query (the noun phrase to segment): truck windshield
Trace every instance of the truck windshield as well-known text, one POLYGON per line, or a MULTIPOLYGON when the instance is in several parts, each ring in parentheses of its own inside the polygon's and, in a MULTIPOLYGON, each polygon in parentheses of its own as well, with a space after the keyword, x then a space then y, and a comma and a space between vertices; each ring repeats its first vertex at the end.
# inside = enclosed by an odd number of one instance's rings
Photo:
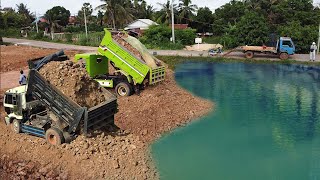
POLYGON ((6 94, 5 97, 5 104, 8 104, 17 105, 17 101, 16 96, 14 96, 11 94, 6 94))
POLYGON ((287 45, 285 46, 293 47, 292 43, 290 42, 292 41, 283 41, 282 45, 283 43, 283 46, 287 45))
POLYGON ((10 94, 6 94, 5 97, 5 103, 8 104, 12 104, 12 95, 10 94))

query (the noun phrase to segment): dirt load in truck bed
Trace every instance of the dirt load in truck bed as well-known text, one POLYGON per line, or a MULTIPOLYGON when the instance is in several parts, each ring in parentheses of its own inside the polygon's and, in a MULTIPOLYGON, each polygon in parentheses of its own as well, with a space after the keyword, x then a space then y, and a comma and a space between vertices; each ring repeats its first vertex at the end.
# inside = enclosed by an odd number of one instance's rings
POLYGON ((97 105, 104 101, 109 97, 104 97, 102 90, 98 83, 94 80, 90 78, 86 71, 86 69, 79 64, 71 61, 64 61, 62 62, 52 61, 42 67, 39 72, 47 81, 61 91, 65 95, 71 98, 75 102, 81 106, 84 106, 89 108, 97 105))

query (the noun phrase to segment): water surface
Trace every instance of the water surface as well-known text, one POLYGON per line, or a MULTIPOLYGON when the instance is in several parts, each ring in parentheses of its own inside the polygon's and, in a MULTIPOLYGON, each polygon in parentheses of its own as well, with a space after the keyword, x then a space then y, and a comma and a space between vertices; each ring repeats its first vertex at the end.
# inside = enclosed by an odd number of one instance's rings
POLYGON ((300 65, 257 64, 235 63, 185 63, 176 68, 176 80, 184 88, 196 95, 212 100, 216 104, 215 111, 203 118, 173 132, 163 137, 152 146, 152 152, 162 179, 191 179, 244 180, 253 179, 280 180, 284 179, 293 180, 311 180, 320 179, 320 116, 319 112, 320 104, 320 70, 312 67, 300 65))

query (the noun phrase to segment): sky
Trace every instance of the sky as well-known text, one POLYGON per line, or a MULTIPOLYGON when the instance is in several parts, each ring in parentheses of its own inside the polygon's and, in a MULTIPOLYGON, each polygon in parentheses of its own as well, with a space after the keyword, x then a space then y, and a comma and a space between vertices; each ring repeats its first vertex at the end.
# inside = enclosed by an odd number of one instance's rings
MULTIPOLYGON (((17 3, 18 4, 22 3, 27 4, 27 6, 31 12, 36 12, 38 16, 41 15, 45 14, 46 11, 51 8, 55 6, 63 6, 72 13, 70 14, 73 15, 77 14, 78 10, 80 10, 84 2, 89 2, 93 7, 94 8, 103 3, 99 0, 0 0, 2 8, 7 7, 11 7, 15 8, 17 3)), ((198 7, 202 7, 206 6, 208 7, 213 11, 219 7, 229 2, 231 0, 192 0, 192 3, 197 5, 198 7)), ((154 8, 159 8, 159 5, 156 3, 164 3, 168 0, 146 0, 147 3, 153 5, 154 8)), ((315 5, 316 4, 320 4, 320 0, 314 0, 315 5)), ((173 0, 176 4, 179 0, 173 0)))

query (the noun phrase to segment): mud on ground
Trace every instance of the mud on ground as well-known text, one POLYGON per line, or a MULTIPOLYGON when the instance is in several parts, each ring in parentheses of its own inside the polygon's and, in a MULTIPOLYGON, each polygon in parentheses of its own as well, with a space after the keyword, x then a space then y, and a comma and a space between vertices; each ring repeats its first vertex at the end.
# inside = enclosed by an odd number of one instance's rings
MULTIPOLYGON (((165 82, 153 87, 149 87, 142 91, 140 96, 135 95, 118 99, 119 111, 115 117, 115 123, 121 130, 117 132, 111 132, 110 129, 106 129, 94 136, 89 138, 85 138, 80 136, 70 144, 65 144, 58 147, 51 146, 46 143, 44 139, 23 134, 14 134, 9 127, 5 126, 2 120, 0 122, 0 173, 6 174, 5 178, 28 178, 23 174, 29 171, 34 173, 27 174, 38 179, 44 178, 61 179, 66 178, 72 179, 158 179, 158 175, 152 162, 150 157, 149 148, 150 144, 162 134, 185 124, 198 117, 207 113, 212 107, 212 103, 194 96, 182 89, 175 83, 173 71, 167 69, 165 82), (27 167, 21 170, 22 166, 18 163, 27 164, 36 164, 32 172, 27 167)), ((12 55, 10 59, 2 58, 6 64, 16 60, 12 55)), ((27 64, 19 63, 13 71, 23 67, 27 64)), ((1 119, 4 117, 4 110, 1 106, 1 119)), ((42 51, 42 49, 34 48, 30 51, 42 51)), ((19 49, 21 47, 10 47, 19 49)))
MULTIPOLYGON (((51 49, 46 49, 36 48, 25 46, 16 46, 12 45, 8 46, 2 46, 4 45, 0 46, 0 72, 2 73, 10 71, 23 69, 27 69, 28 65, 27 62, 30 58, 31 59, 42 57, 56 52, 59 50, 51 49)), ((74 51, 68 51, 70 50, 64 52, 68 55, 68 56, 73 58, 73 56, 80 52, 74 51)))

